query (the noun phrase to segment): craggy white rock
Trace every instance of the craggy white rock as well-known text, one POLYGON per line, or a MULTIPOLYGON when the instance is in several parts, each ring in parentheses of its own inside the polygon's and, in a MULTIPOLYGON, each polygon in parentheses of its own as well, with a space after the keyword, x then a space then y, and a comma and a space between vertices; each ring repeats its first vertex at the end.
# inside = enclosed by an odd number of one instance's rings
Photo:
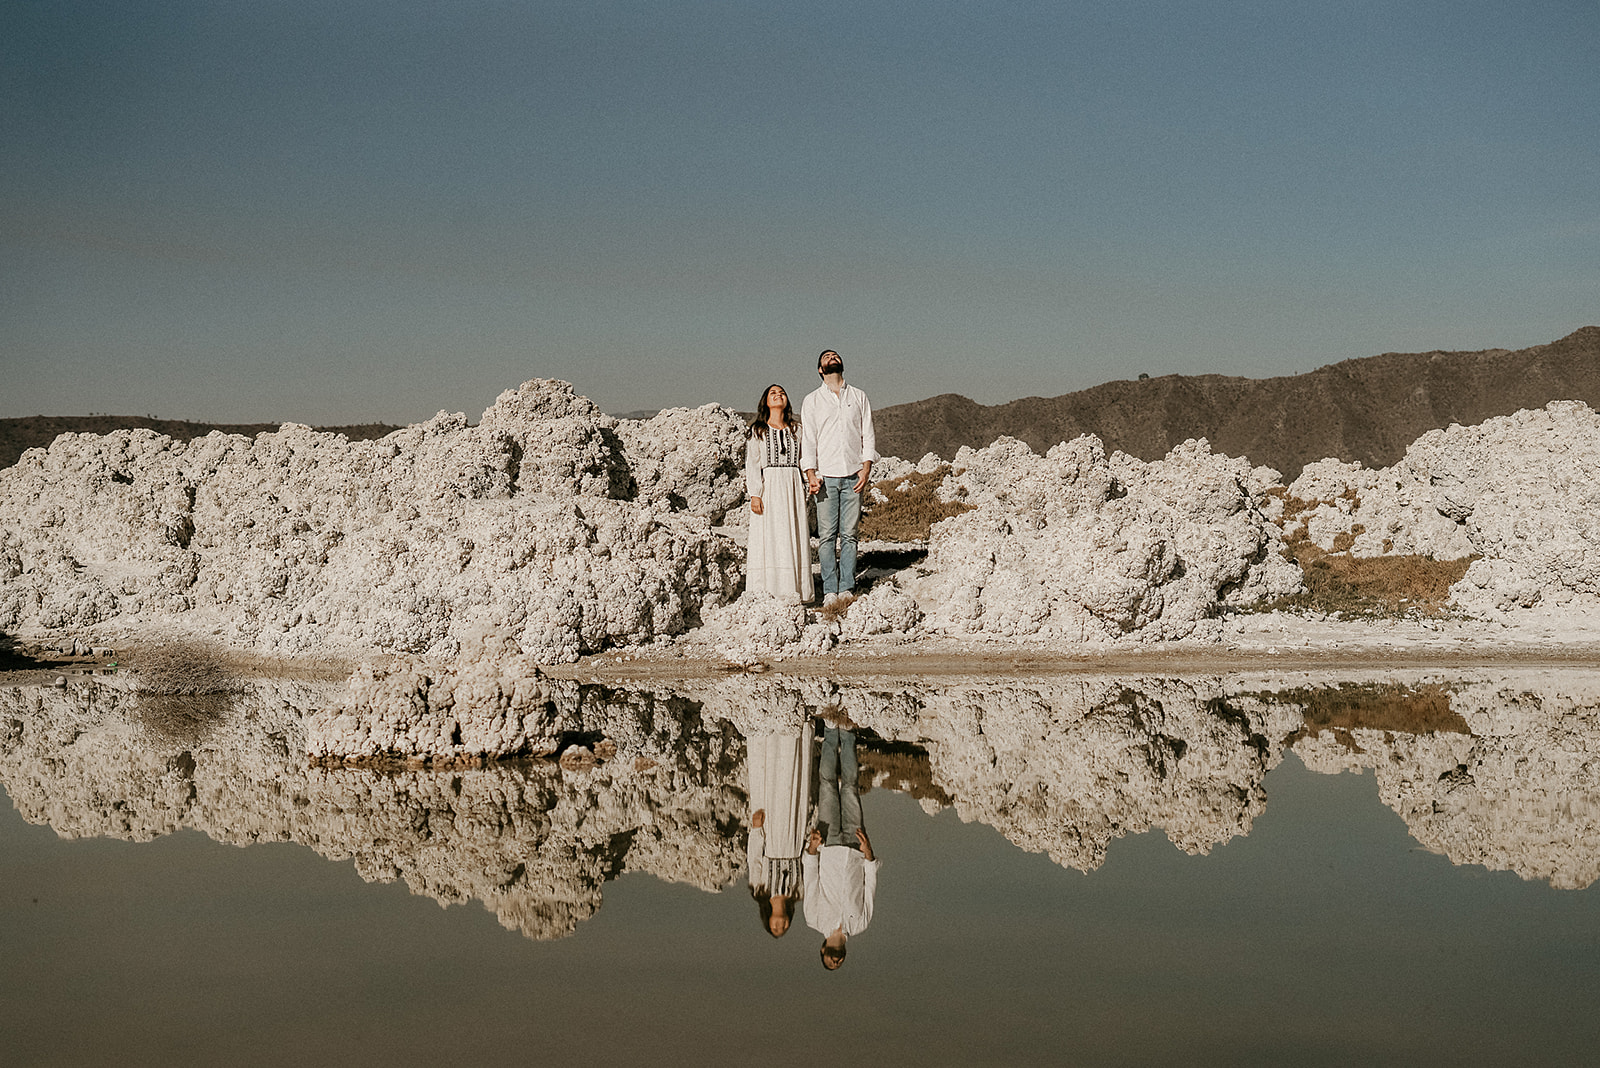
POLYGON ((929 632, 1068 642, 1153 641, 1209 636, 1220 608, 1298 591, 1299 570, 1282 558, 1280 531, 1254 504, 1252 468, 1244 461, 1212 454, 1204 440, 1184 443, 1159 462, 1147 463, 1119 453, 1108 459, 1098 438, 1087 434, 1039 456, 1021 442, 1006 437, 981 450, 962 449, 940 495, 975 505, 975 509, 934 525, 924 579, 910 586, 929 632))
POLYGON ((854 600, 840 620, 840 636, 844 639, 858 639, 874 635, 891 634, 913 636, 922 614, 914 598, 893 582, 884 581, 876 584, 867 592, 854 600))
POLYGON ((668 412, 625 430, 562 382, 535 380, 502 394, 476 427, 448 413, 375 441, 355 442, 292 424, 253 440, 219 434, 184 443, 143 430, 62 436, 47 450, 31 450, 0 475, 0 628, 21 633, 113 623, 124 632, 156 630, 204 633, 236 646, 278 653, 391 651, 453 656, 465 635, 491 626, 513 632, 523 652, 543 662, 571 661, 586 652, 679 634, 735 593, 742 579, 742 553, 707 524, 740 495, 735 416, 713 407, 668 412))
POLYGON ((662 503, 716 523, 723 522, 730 512, 737 512, 745 499, 743 464, 747 423, 732 410, 711 403, 695 409, 665 409, 649 420, 622 420, 617 425, 635 487, 635 500, 662 503))
POLYGON ((733 665, 747 666, 787 657, 822 653, 833 647, 837 639, 837 625, 820 621, 802 605, 756 590, 747 590, 735 603, 705 612, 704 625, 689 635, 681 644, 687 653, 712 655, 733 665))
POLYGON ((1593 600, 1600 590, 1600 416, 1579 401, 1557 401, 1540 410, 1526 410, 1470 427, 1454 426, 1422 435, 1395 466, 1374 472, 1332 460, 1309 465, 1288 491, 1290 497, 1311 504, 1289 523, 1303 523, 1306 535, 1326 550, 1345 549, 1358 556, 1416 553, 1443 560, 1480 556, 1452 591, 1454 604, 1487 615, 1544 602, 1564 605, 1576 597, 1593 600))

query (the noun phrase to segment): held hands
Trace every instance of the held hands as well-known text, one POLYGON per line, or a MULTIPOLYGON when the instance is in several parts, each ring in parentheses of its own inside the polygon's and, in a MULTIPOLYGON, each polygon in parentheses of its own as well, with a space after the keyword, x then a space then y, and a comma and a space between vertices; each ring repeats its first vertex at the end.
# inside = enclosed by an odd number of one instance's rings
POLYGON ((857 828, 856 837, 862 853, 865 860, 870 861, 874 860, 875 858, 870 841, 865 830, 857 828))
POLYGON ((821 490, 821 480, 815 470, 807 470, 806 475, 808 493, 814 496, 819 494, 821 490))
POLYGON ((763 506, 761 496, 752 497, 750 506, 753 514, 758 515, 763 515, 763 506))
POLYGON ((822 837, 818 829, 812 828, 809 833, 807 841, 806 852, 811 855, 817 855, 822 843, 822 837))

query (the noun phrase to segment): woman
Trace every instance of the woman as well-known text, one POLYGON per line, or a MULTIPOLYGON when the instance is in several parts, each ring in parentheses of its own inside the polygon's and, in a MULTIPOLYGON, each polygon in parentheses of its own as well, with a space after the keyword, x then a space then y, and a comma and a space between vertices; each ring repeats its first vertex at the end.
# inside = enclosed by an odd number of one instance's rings
POLYGON ((808 823, 813 766, 815 761, 813 731, 808 721, 802 727, 754 734, 747 739, 747 782, 751 808, 750 829, 747 841, 747 870, 751 897, 756 901, 762 925, 774 938, 782 937, 790 925, 796 904, 804 897, 802 855, 808 823))
POLYGON ((789 601, 809 602, 813 594, 805 480, 799 468, 800 427, 783 387, 773 384, 761 396, 748 437, 745 471, 752 515, 749 529, 746 590, 760 590, 789 601))

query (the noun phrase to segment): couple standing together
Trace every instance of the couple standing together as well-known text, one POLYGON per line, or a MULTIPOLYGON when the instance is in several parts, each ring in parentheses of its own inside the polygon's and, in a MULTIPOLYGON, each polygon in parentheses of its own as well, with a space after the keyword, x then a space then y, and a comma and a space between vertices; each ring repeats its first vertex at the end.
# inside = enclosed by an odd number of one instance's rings
POLYGON ((782 386, 770 385, 759 401, 747 443, 746 482, 751 497, 746 590, 761 590, 784 599, 810 603, 814 595, 806 501, 807 494, 817 497, 817 535, 824 607, 853 597, 861 499, 877 455, 870 404, 862 390, 845 384, 843 359, 832 349, 820 353, 817 368, 823 384, 804 399, 798 419, 782 386))
POLYGON ((864 826, 855 727, 837 710, 825 724, 819 753, 811 720, 796 728, 755 733, 747 739, 748 796, 751 809, 747 867, 751 897, 756 901, 763 927, 776 939, 788 931, 797 903, 803 908, 805 923, 823 936, 820 953, 823 966, 832 972, 844 963, 849 938, 864 931, 872 919, 879 863, 864 826), (809 821, 813 770, 818 778, 816 820, 809 821))

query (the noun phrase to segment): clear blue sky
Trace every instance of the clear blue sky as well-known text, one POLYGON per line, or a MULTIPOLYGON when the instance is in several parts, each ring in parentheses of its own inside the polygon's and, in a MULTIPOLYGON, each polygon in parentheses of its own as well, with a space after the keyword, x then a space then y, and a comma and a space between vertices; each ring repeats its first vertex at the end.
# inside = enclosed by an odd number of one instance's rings
POLYGON ((442 409, 477 415, 502 390, 533 376, 566 378, 610 412, 715 401, 748 408, 768 381, 811 389, 817 351, 834 346, 878 406, 956 391, 988 404, 1150 373, 1292 374, 1375 352, 1538 345, 1600 319, 1600 6, 1595 0, 1011 3, 514 2, 5 2, 0 17, 0 416, 107 412, 227 421, 414 422, 442 409))

